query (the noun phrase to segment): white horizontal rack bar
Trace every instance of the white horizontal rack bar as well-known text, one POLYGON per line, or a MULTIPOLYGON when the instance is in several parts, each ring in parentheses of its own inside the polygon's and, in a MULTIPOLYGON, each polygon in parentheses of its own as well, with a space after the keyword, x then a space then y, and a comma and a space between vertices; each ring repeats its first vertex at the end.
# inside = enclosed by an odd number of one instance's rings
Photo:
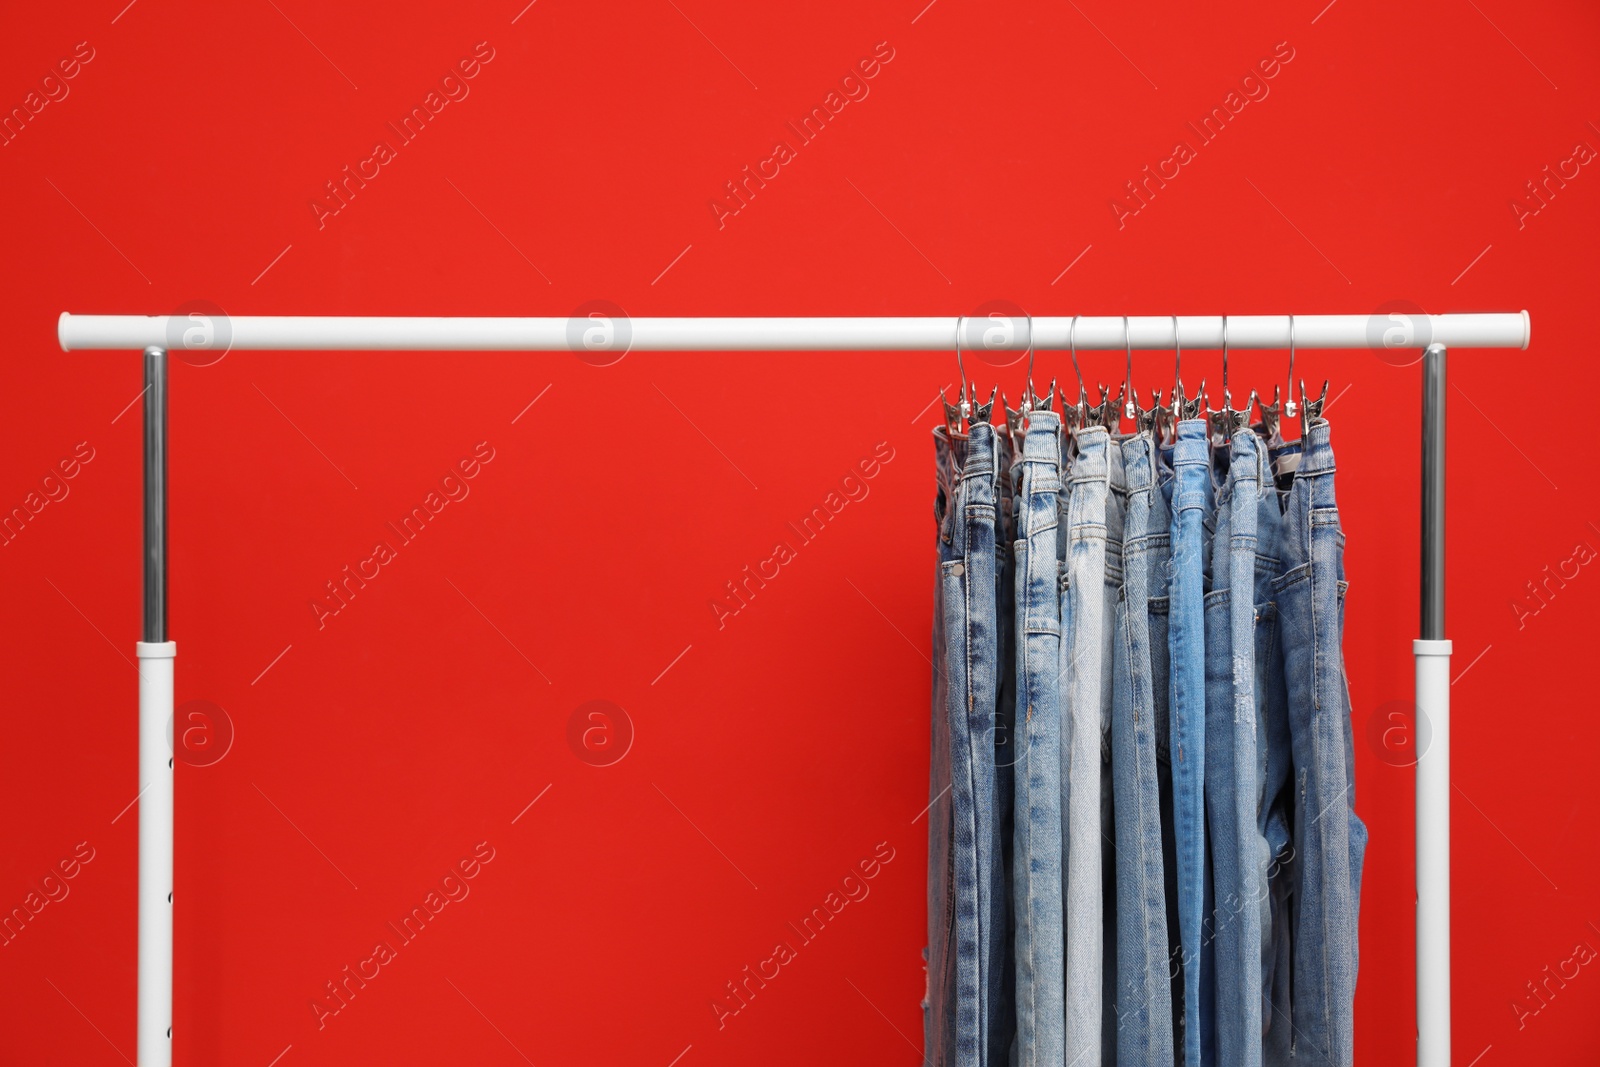
POLYGON ((1288 349, 1292 330, 1297 349, 1420 349, 1436 343, 1452 348, 1527 348, 1530 332, 1529 315, 1524 312, 1426 315, 1378 312, 1366 315, 1120 316, 883 317, 879 318, 799 317, 758 318, 664 317, 594 319, 586 317, 397 317, 60 315, 57 337, 63 350, 164 348, 168 349, 424 351, 580 351, 584 349, 652 351, 948 351, 954 348, 959 323, 963 349, 1025 350, 1030 324, 1035 349, 1078 350, 1171 349, 1176 335, 1183 348, 1221 349, 1225 335, 1231 349, 1288 349), (595 324, 611 332, 604 337, 583 336, 595 324))

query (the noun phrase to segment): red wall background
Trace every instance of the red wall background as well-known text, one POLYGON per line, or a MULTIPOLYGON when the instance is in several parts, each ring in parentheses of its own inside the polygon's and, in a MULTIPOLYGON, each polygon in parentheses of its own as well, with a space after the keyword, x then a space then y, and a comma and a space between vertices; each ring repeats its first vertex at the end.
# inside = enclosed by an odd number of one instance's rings
MULTIPOLYGON (((1392 307, 1532 311, 1532 349, 1452 353, 1449 635, 1455 640, 1455 1051, 1460 1064, 1592 1063, 1600 1036, 1600 815, 1592 785, 1600 732, 1586 673, 1600 588, 1592 438, 1594 253, 1600 198, 1596 8, 1579 3, 1317 1, 1223 6, 824 2, 783 8, 709 0, 422 4, 340 9, 293 0, 228 5, 115 0, 0 15, 0 106, 36 108, 0 148, 8 240, 0 266, 9 358, 0 404, 0 506, 57 496, 0 548, 5 716, 0 907, 56 894, 0 951, 2 1062, 116 1064, 134 1051, 139 434, 135 354, 58 351, 57 313, 164 313, 203 299, 233 314, 562 315, 600 299, 638 315, 970 314, 999 299, 1041 314, 1369 313, 1392 307), (812 144, 788 131, 875 50, 889 55, 812 144), (708 206, 782 138, 796 151, 735 215, 708 206), (1196 153, 1135 215, 1110 205, 1182 140, 1196 153), (1188 128, 1236 91, 1251 98, 1209 144, 1188 128), (435 90, 439 111, 409 144, 388 128, 435 90), (310 207, 347 165, 371 176, 343 202, 310 207), (1267 81, 1241 81, 1276 50, 1293 53, 1267 81), (471 80, 441 81, 479 48, 471 80)), ((950 355, 630 355, 606 367, 562 355, 234 353, 172 371, 171 622, 184 715, 178 778, 175 1053, 178 1064, 916 1063, 921 1044, 933 395, 956 379, 950 355), (889 458, 825 531, 721 627, 710 602, 873 453, 889 458), (722 1027, 710 1004, 865 860, 876 877, 722 1027), (493 458, 334 615, 310 606, 474 450, 493 458), (396 953, 334 1013, 312 1005, 383 939, 396 953), (388 928, 433 893, 444 905, 412 943, 388 928), (570 729, 588 701, 611 701, 610 734, 570 729)), ((1357 1011, 1361 1063, 1410 1063, 1413 1038, 1412 773, 1388 716, 1409 698, 1417 608, 1418 371, 1359 351, 1300 355, 1306 380, 1330 379, 1351 585, 1346 646, 1357 736, 1358 809, 1371 826, 1357 1011)), ((1238 353, 1234 390, 1282 380, 1283 353, 1238 353)), ((1168 385, 1170 358, 1140 354, 1137 382, 1168 385)), ((1120 355, 1089 354, 1087 376, 1120 381, 1120 355)), ((979 368, 1016 397, 1022 368, 979 368)), ((1217 378, 1216 353, 1193 353, 1190 373, 1217 378)), ((1071 374, 1064 356, 1044 354, 1039 376, 1071 374)))

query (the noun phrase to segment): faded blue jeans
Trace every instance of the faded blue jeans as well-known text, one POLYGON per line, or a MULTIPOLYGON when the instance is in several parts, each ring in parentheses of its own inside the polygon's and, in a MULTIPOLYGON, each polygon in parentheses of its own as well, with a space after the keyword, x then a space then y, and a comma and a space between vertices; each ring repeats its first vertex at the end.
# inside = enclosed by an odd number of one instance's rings
POLYGON ((1177 902, 1181 951, 1177 962, 1182 972, 1183 1006, 1181 1040, 1186 1067, 1209 1067, 1215 1058, 1209 1049, 1202 1053, 1204 1031, 1210 1027, 1210 1012, 1202 1012, 1202 932, 1206 911, 1205 775, 1206 771, 1205 525, 1212 497, 1211 462, 1206 419, 1179 421, 1173 458, 1175 481, 1173 500, 1168 635, 1170 658, 1169 720, 1173 797, 1173 833, 1176 856, 1177 902))
POLYGON ((949 782, 949 803, 942 806, 935 791, 930 808, 930 935, 926 1045, 926 1058, 933 1064, 980 1065, 987 1051, 988 1007, 999 995, 990 968, 992 936, 992 876, 996 867, 995 724, 998 661, 995 477, 996 447, 991 426, 974 425, 969 440, 951 442, 936 433, 936 452, 953 457, 960 474, 952 479, 949 463, 940 463, 939 583, 935 629, 937 660, 934 682, 933 790, 949 782))
POLYGON ((1103 717, 1110 680, 1103 657, 1110 629, 1106 612, 1107 497, 1110 483, 1107 455, 1110 434, 1102 427, 1088 427, 1076 436, 1076 452, 1068 476, 1069 491, 1062 511, 1066 536, 1062 615, 1064 623, 1060 674, 1067 725, 1063 735, 1063 817, 1065 833, 1065 1062, 1080 1067, 1100 1067, 1102 1050, 1103 922, 1103 717))
POLYGON ((1158 755, 1166 722, 1166 657, 1165 606, 1169 519, 1167 502, 1158 480, 1156 447, 1148 432, 1122 442, 1127 494, 1122 559, 1124 585, 1117 605, 1111 733, 1116 851, 1117 1025, 1116 1051, 1119 1067, 1166 1067, 1174 1063, 1172 1009, 1158 755))
POLYGON ((964 442, 952 441, 942 427, 935 430, 937 493, 935 501, 937 567, 933 600, 932 654, 932 685, 928 827, 928 943, 924 952, 926 963, 926 988, 923 1000, 925 1064, 941 1066, 957 1062, 957 926, 967 926, 976 953, 976 913, 975 886, 958 893, 958 865, 975 867, 975 843, 969 835, 958 848, 955 806, 945 795, 954 792, 949 678, 945 650, 948 624, 944 607, 944 573, 960 556, 954 548, 954 525, 959 512, 957 487, 960 479, 952 468, 964 453, 964 442), (958 897, 972 899, 965 923, 960 922, 958 897))
POLYGON ((1058 547, 1058 498, 1061 491, 1061 453, 1059 417, 1049 411, 1034 413, 1024 444, 1022 479, 1017 499, 1015 562, 1017 757, 1014 773, 1013 905, 1015 913, 1016 1064, 1020 1067, 1057 1067, 1062 1064, 1064 971, 1062 900, 1061 748, 1062 726, 1058 681, 1061 640, 1058 547))
POLYGON ((1317 421, 1308 430, 1284 517, 1281 548, 1283 572, 1274 582, 1282 633, 1295 796, 1294 835, 1296 881, 1292 989, 1293 1049, 1296 1062, 1347 1067, 1353 1063, 1353 1005, 1357 968, 1358 900, 1367 829, 1354 812, 1354 775, 1350 715, 1342 652, 1343 607, 1345 590, 1342 535, 1334 491, 1335 466, 1327 421, 1317 421))
POLYGON ((1124 579, 1122 556, 1127 498, 1122 445, 1124 435, 1111 436, 1107 444, 1108 487, 1106 497, 1106 537, 1101 668, 1101 822, 1103 919, 1102 924, 1102 1065, 1110 1067, 1118 1062, 1117 965, 1117 856, 1115 848, 1114 781, 1112 762, 1112 729, 1115 647, 1120 638, 1116 614, 1124 579))
POLYGON ((1205 603, 1207 749, 1205 789, 1215 895, 1207 935, 1214 949, 1216 1002, 1214 1029, 1216 1062, 1231 1067, 1260 1067, 1262 1060, 1262 987, 1263 933, 1271 919, 1265 884, 1267 845, 1259 825, 1260 788, 1256 680, 1256 626, 1257 526, 1263 499, 1275 509, 1277 496, 1265 471, 1265 450, 1252 430, 1242 428, 1231 437, 1228 479, 1218 496, 1212 545, 1212 586, 1205 603))

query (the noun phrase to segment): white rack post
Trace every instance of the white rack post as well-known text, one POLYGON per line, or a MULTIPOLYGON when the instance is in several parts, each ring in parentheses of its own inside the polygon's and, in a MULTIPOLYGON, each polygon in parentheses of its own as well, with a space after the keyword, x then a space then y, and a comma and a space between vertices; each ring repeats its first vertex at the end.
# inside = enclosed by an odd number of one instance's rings
POLYGON ((171 1044, 174 821, 173 759, 175 755, 174 690, 175 644, 167 639, 167 440, 168 354, 161 346, 150 346, 144 351, 144 502, 142 638, 136 647, 139 676, 139 825, 136 1055, 139 1067, 171 1067, 171 1044))
MULTIPOLYGON (((1167 349, 1177 344, 1194 349, 1245 349, 1329 349, 1424 349, 1422 627, 1413 649, 1416 662, 1416 733, 1419 744, 1416 796, 1418 1067, 1448 1067, 1450 1060, 1449 640, 1444 638, 1445 348, 1527 348, 1531 319, 1523 313, 1400 315, 1054 317, 969 319, 946 317, 860 318, 642 318, 608 322, 606 348, 643 351, 953 351, 959 336, 964 347, 998 351, 1167 349)), ((138 1067, 171 1067, 173 794, 171 756, 165 733, 173 712, 173 645, 166 634, 166 350, 176 344, 206 350, 220 331, 186 329, 206 316, 63 315, 57 326, 62 350, 146 349, 144 639, 140 644, 140 769, 138 1067)), ((567 317, 515 318, 239 316, 223 320, 229 348, 237 350, 396 351, 582 351, 578 338, 589 321, 567 317)))
POLYGON ((1423 360, 1421 617, 1420 638, 1414 642, 1416 693, 1413 730, 1416 758, 1416 973, 1419 1067, 1451 1067, 1450 836, 1450 763, 1449 702, 1451 641, 1445 637, 1445 503, 1447 378, 1445 345, 1429 344, 1423 360))

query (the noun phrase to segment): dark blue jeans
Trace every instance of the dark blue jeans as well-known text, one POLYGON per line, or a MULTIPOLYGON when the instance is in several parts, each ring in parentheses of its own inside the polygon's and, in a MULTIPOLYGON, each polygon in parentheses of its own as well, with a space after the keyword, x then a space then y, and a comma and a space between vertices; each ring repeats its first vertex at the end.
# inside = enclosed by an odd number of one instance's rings
POLYGON ((1357 967, 1357 906, 1367 830, 1354 811, 1350 713, 1342 653, 1343 608, 1345 588, 1342 535, 1334 491, 1335 467, 1328 424, 1321 420, 1309 428, 1284 515, 1281 549, 1283 572, 1274 582, 1283 646, 1295 797, 1292 1037, 1296 1062, 1350 1067, 1353 1062, 1353 1004, 1357 967))

